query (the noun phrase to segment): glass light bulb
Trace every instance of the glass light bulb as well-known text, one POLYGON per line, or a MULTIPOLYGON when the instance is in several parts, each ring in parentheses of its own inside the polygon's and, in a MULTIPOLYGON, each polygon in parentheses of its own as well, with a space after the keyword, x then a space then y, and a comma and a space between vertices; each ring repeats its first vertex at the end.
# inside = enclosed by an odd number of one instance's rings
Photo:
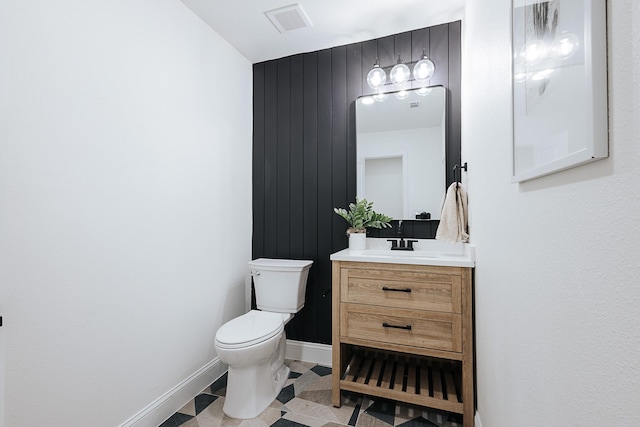
POLYGON ((415 65, 413 70, 413 74, 416 81, 423 83, 430 79, 433 75, 435 70, 435 64, 429 59, 424 54, 419 61, 415 65))
POLYGON ((386 72, 380 66, 377 59, 372 69, 368 72, 367 77, 367 82, 370 88, 374 89, 378 89, 382 87, 386 84, 387 79, 386 72))
POLYGON ((390 79, 393 84, 398 84, 409 80, 410 76, 410 69, 406 64, 402 63, 400 57, 397 64, 392 68, 390 74, 390 79))

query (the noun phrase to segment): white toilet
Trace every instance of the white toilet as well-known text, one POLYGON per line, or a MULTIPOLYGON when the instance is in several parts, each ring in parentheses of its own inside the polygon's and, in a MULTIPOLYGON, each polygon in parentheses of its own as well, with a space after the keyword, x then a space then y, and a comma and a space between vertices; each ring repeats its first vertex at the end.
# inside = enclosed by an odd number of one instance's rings
POLYGON ((220 360, 229 366, 225 402, 222 410, 229 417, 242 419, 253 418, 260 414, 277 396, 288 378, 289 369, 284 363, 286 341, 285 337, 284 326, 295 314, 303 308, 308 274, 312 261, 259 258, 249 262, 254 284, 257 309, 229 321, 220 327, 216 334, 215 347, 220 360))

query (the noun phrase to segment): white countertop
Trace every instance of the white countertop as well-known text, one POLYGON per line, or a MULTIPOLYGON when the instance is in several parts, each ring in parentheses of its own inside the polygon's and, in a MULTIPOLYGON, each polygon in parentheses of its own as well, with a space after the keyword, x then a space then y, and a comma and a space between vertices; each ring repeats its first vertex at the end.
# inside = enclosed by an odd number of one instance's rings
POLYGON ((467 243, 452 243, 431 239, 419 239, 414 245, 414 251, 390 250, 391 243, 383 238, 367 238, 367 249, 357 251, 346 249, 335 253, 330 256, 331 261, 348 261, 405 264, 440 266, 475 267, 475 247, 467 243))

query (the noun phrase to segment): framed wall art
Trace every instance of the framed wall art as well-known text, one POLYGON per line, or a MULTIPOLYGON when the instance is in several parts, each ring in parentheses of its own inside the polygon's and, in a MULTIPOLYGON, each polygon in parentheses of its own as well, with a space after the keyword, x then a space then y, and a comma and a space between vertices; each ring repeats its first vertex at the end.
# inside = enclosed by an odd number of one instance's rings
POLYGON ((606 26, 606 0, 513 0, 512 30, 513 76, 513 119, 514 129, 512 182, 522 182, 608 157, 607 89, 606 26))

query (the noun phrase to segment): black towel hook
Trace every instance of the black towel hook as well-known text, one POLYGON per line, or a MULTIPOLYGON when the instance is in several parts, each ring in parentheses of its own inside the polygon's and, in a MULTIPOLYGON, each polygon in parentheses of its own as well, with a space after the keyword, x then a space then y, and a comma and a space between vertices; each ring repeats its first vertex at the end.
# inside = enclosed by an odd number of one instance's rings
POLYGON ((461 182, 461 170, 464 169, 465 173, 468 169, 467 161, 461 166, 457 164, 453 167, 454 182, 459 183, 461 182), (460 170, 460 175, 458 176, 456 172, 458 172, 456 171, 460 170))

